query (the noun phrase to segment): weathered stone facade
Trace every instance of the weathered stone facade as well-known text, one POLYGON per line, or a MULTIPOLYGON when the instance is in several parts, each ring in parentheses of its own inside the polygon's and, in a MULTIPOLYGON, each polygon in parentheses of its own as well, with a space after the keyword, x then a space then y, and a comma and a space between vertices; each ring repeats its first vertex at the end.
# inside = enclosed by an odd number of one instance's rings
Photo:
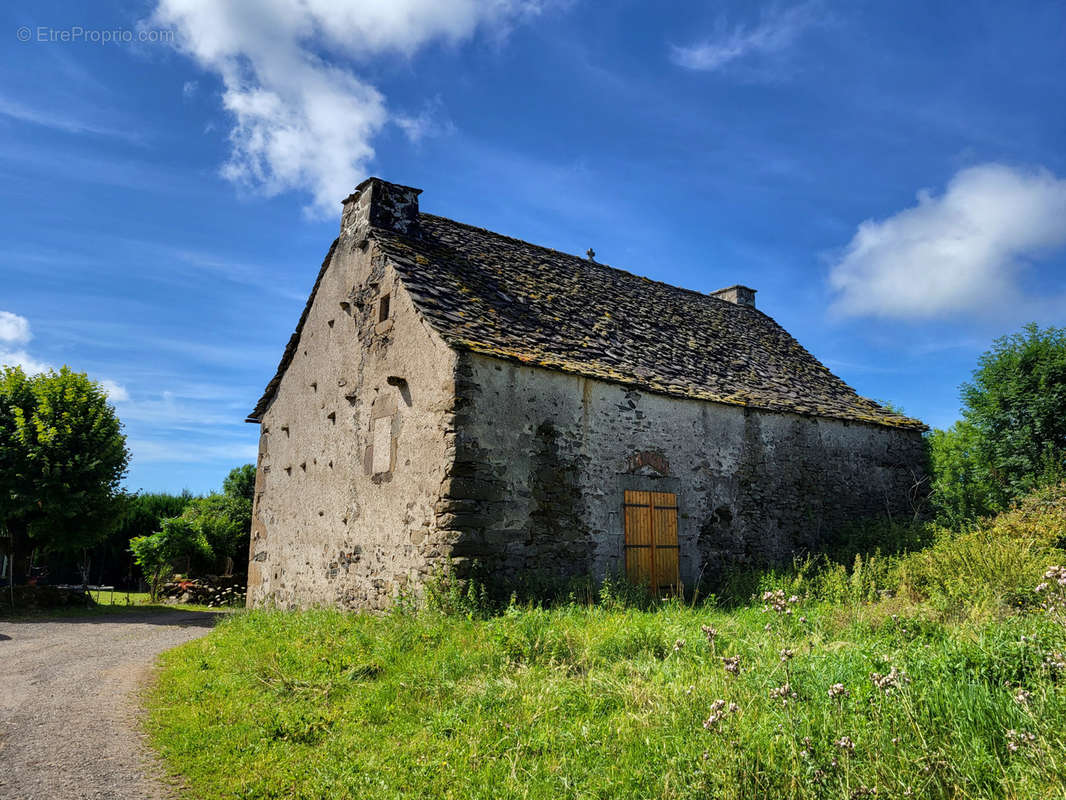
POLYGON ((648 393, 601 381, 465 353, 460 356, 458 389, 464 406, 461 455, 474 479, 461 488, 469 488, 466 534, 455 548, 465 556, 483 559, 489 571, 513 582, 529 571, 546 571, 558 576, 620 572, 623 566, 623 492, 628 489, 672 492, 678 496, 682 581, 691 588, 701 577, 710 581, 727 566, 780 563, 796 552, 816 552, 833 532, 852 521, 889 514, 906 519, 913 513, 911 495, 923 458, 922 434, 863 424, 768 412, 648 393))
MULTIPOLYGON (((681 581, 689 587, 729 566, 779 562, 797 551, 816 550, 842 525, 868 517, 911 514, 910 491, 922 472, 921 424, 881 424, 680 396, 573 372, 530 365, 458 345, 425 310, 426 286, 410 291, 410 276, 374 236, 383 227, 415 241, 421 234, 416 190, 372 180, 346 201, 340 236, 331 249, 277 375, 251 418, 262 426, 249 570, 249 605, 383 607, 403 588, 416 591, 445 558, 461 565, 476 558, 502 589, 532 575, 559 580, 587 575, 600 577, 623 567, 622 493, 629 489, 664 491, 677 494, 681 581)), ((433 257, 417 255, 413 261, 432 273, 433 257)), ((507 285, 496 290, 509 301, 507 285)))
POLYGON ((341 236, 330 252, 289 361, 268 409, 262 417, 249 570, 249 605, 271 602, 281 606, 334 605, 381 609, 402 586, 421 583, 434 561, 447 551, 436 521, 436 503, 454 444, 454 377, 458 355, 443 343, 414 308, 395 273, 358 232, 341 236), (381 442, 374 439, 385 427, 386 469, 374 473, 375 460, 382 466, 381 442), (381 299, 388 295, 388 319, 379 321, 381 299))

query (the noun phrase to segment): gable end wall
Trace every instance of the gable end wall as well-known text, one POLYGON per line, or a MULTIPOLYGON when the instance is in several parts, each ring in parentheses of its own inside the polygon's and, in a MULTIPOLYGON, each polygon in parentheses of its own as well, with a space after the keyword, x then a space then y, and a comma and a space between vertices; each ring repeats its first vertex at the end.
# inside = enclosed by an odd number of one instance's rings
POLYGON ((457 355, 430 329, 416 309, 395 272, 371 244, 359 247, 352 237, 342 237, 318 287, 293 356, 262 419, 249 565, 248 605, 291 607, 323 605, 357 608, 383 608, 405 587, 417 588, 448 550, 436 527, 437 502, 454 439, 454 381, 457 355), (389 320, 379 324, 377 300, 389 293, 389 320), (387 458, 373 451, 375 430, 392 448, 387 458), (374 474, 374 464, 391 464, 390 471, 374 474))

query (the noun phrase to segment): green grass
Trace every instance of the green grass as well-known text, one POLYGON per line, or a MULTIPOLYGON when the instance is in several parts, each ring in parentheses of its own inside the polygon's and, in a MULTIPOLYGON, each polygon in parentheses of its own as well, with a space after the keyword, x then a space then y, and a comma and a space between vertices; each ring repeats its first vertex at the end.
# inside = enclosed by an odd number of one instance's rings
POLYGON ((579 606, 515 609, 482 621, 424 613, 369 616, 326 611, 239 613, 222 622, 213 634, 164 655, 161 678, 149 697, 151 738, 170 766, 199 798, 350 798, 444 797, 465 798, 673 798, 850 797, 876 787, 879 797, 1024 798, 1066 797, 1066 678, 1044 663, 1047 653, 1066 650, 1064 630, 1039 614, 984 613, 954 623, 932 608, 891 601, 872 603, 803 602, 787 617, 754 606, 725 611, 670 604, 648 611, 579 606), (895 666, 909 679, 889 695, 874 686, 870 673, 888 673, 895 666), (718 698, 740 706, 709 731, 702 726, 718 698), (1034 741, 1011 753, 1006 732, 1012 729, 1034 734, 1034 741), (769 692, 787 682, 798 695, 785 706, 769 692), (739 654, 741 674, 728 675, 720 658, 739 654), (702 634, 701 624, 718 628, 713 646, 702 634), (849 694, 831 700, 829 688, 841 682, 849 694), (855 743, 853 751, 833 744, 846 735, 855 743), (1025 704, 1014 699, 1019 687, 1031 692, 1025 704), (779 653, 787 647, 795 654, 785 663, 779 653))
POLYGON ((443 577, 428 588, 425 610, 373 616, 335 612, 240 612, 223 621, 210 635, 163 655, 160 677, 147 699, 151 740, 196 798, 671 798, 827 798, 876 797, 957 798, 1066 798, 1066 624, 1040 610, 1049 597, 1034 590, 1049 565, 1066 563, 1066 483, 961 534, 935 528, 863 531, 853 546, 875 552, 837 554, 845 563, 809 559, 785 571, 737 573, 721 584, 722 599, 693 607, 674 602, 643 610, 639 590, 608 582, 594 605, 510 607, 493 617, 483 613, 484 598, 476 589, 443 577), (768 610, 752 598, 772 589, 791 612, 768 610), (737 656, 742 669, 730 675, 721 659, 737 656), (718 630, 709 640, 701 626, 718 630))
POLYGON ((111 615, 149 613, 170 610, 199 611, 226 611, 231 609, 208 608, 208 606, 192 604, 167 604, 159 602, 153 603, 148 593, 132 592, 128 594, 124 591, 106 592, 90 592, 96 605, 30 610, 16 608, 13 613, 7 602, 5 593, 0 590, 0 619, 5 621, 103 616, 111 615))

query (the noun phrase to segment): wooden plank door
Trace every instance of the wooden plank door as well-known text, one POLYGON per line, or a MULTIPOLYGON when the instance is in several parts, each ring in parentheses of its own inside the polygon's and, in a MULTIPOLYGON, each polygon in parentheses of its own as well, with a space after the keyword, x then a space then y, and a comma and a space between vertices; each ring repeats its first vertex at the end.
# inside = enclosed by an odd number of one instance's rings
POLYGON ((677 499, 675 494, 664 492, 624 491, 625 550, 627 578, 634 583, 646 583, 656 595, 675 594, 679 588, 679 550, 677 532, 677 499))

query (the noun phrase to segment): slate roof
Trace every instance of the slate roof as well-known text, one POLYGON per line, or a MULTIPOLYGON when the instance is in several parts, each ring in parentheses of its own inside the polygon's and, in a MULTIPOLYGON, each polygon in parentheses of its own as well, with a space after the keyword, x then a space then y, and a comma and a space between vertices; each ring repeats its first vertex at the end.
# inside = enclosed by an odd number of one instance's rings
MULTIPOLYGON (((926 430, 924 423, 899 415, 861 396, 819 362, 771 318, 757 309, 641 277, 609 266, 426 213, 419 214, 421 236, 417 238, 374 227, 370 236, 398 271, 419 310, 450 346, 517 362, 610 381, 661 394, 915 430, 926 430)), ((271 399, 300 333, 298 328, 276 375, 248 421, 258 420, 271 399)))

